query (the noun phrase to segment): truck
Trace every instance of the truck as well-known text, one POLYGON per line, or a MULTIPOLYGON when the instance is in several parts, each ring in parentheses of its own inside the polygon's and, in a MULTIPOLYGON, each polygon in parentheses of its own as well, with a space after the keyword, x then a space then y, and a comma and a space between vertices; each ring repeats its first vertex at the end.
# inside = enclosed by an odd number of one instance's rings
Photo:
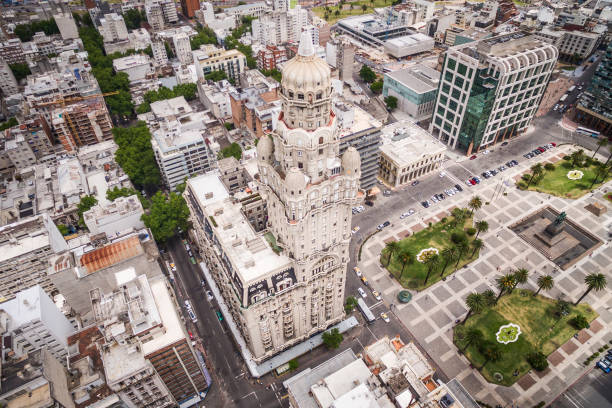
POLYGON ((572 86, 568 89, 567 93, 569 93, 573 92, 576 88, 576 86, 574 85, 572 86))
POLYGON ((565 94, 559 99, 559 102, 564 102, 567 98, 567 96, 569 95, 565 94))

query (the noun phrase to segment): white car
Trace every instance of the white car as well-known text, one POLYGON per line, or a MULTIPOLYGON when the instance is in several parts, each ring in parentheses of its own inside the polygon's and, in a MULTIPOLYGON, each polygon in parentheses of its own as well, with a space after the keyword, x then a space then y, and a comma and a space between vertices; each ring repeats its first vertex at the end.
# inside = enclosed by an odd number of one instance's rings
POLYGON ((404 212, 406 213, 402 213, 400 216, 400 219, 403 219, 411 215, 409 212, 404 212))
POLYGON ((442 178, 446 176, 446 173, 442 171, 441 173, 440 171, 439 177, 442 178))
POLYGON ((207 292, 206 290, 207 297, 209 301, 211 301, 215 298, 214 297, 211 291, 209 289, 207 292))
POLYGON ((373 292, 372 290, 372 293, 376 300, 382 300, 381 296, 379 292, 374 290, 373 292))
POLYGON ((358 277, 362 277, 362 274, 359 267, 354 267, 354 271, 355 273, 358 277))
POLYGON ((472 186, 471 179, 469 179, 465 181, 465 184, 468 186, 472 186))
POLYGON ((382 320, 383 320, 387 323, 391 322, 390 321, 389 317, 388 317, 387 313, 383 312, 381 312, 380 316, 382 320))
POLYGON ((431 199, 434 203, 437 203, 439 200, 434 196, 432 196, 431 199))
POLYGON ((353 228, 352 232, 353 234, 357 233, 360 229, 360 228, 361 227, 357 226, 353 228))
POLYGON ((408 214, 409 216, 414 214, 416 212, 415 210, 411 208, 410 210, 409 208, 408 214))
POLYGON ((367 298, 367 294, 366 293, 363 289, 359 287, 357 290, 358 290, 358 292, 362 298, 367 298))

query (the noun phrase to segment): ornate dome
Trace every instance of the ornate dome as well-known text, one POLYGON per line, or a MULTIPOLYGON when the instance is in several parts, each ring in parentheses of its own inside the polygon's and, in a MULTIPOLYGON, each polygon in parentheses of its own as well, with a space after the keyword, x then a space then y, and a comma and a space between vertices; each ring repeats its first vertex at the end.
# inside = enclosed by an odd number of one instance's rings
POLYGON ((328 64, 320 58, 315 55, 314 49, 311 38, 308 32, 303 32, 301 38, 297 55, 285 64, 282 73, 282 79, 281 83, 283 88, 296 91, 301 90, 307 91, 331 86, 331 72, 328 64))
POLYGON ((355 147, 350 146, 345 152, 342 156, 342 167, 344 170, 345 174, 349 175, 358 174, 360 171, 361 159, 359 153, 355 147))
POLYGON ((257 154, 260 159, 264 161, 270 161, 272 158, 272 154, 274 149, 272 141, 268 135, 263 135, 259 140, 257 144, 257 154))
POLYGON ((306 178, 304 174, 296 167, 292 167, 289 171, 285 179, 285 185, 288 191, 292 193, 296 193, 300 194, 304 190, 306 186, 306 178))

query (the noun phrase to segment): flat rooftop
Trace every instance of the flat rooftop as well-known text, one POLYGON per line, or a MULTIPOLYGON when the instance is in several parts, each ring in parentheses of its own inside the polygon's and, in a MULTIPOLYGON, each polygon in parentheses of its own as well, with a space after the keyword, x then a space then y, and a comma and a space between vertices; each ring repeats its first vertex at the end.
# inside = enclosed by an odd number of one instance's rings
POLYGON ((153 296, 158 314, 164 329, 163 333, 159 333, 147 341, 143 341, 142 346, 142 350, 145 355, 177 342, 178 341, 185 338, 185 332, 178 315, 176 307, 169 293, 164 276, 160 276, 150 280, 149 284, 151 292, 153 296))
POLYGON ((135 54, 126 57, 118 58, 113 61, 113 67, 117 70, 125 70, 134 67, 150 63, 150 60, 148 56, 140 54, 135 54))
POLYGON ((437 140, 428 132, 409 120, 404 120, 387 126, 382 129, 383 137, 383 143, 380 147, 381 153, 385 155, 399 167, 404 167, 424 157, 437 154, 446 150, 445 146, 437 140))
POLYGON ((439 71, 422 64, 418 64, 412 67, 391 72, 386 74, 389 78, 393 79, 410 89, 416 93, 421 94, 437 90, 437 89, 441 74, 439 71))
POLYGON ((173 115, 186 114, 192 112, 193 110, 187 102, 183 96, 173 98, 150 103, 151 111, 156 117, 165 117, 173 115))
POLYGON ((342 104, 347 108, 353 110, 353 122, 349 128, 340 128, 339 130, 340 138, 363 131, 367 129, 374 128, 380 128, 383 124, 366 111, 359 107, 355 105, 347 103, 342 104))

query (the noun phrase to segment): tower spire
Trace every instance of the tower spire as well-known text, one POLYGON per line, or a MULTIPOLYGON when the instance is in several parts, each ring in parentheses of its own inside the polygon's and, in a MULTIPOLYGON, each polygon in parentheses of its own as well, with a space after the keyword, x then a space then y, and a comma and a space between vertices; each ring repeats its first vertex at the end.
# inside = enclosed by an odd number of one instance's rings
POLYGON ((303 31, 301 35, 298 51, 298 55, 302 56, 307 57, 314 55, 314 49, 311 36, 309 32, 303 31))

